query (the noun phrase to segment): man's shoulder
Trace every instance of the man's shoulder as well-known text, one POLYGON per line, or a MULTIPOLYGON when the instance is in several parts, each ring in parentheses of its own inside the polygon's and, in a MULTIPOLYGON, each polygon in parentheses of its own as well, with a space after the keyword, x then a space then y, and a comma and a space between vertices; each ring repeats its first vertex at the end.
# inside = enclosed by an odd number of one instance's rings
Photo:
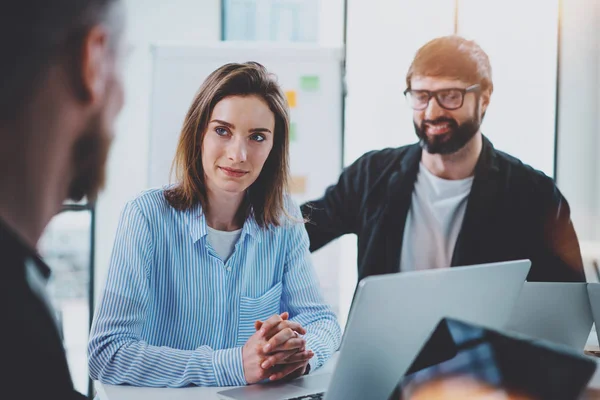
POLYGON ((497 162, 500 169, 506 176, 511 186, 519 191, 535 198, 537 196, 555 195, 559 193, 556 184, 554 180, 543 172, 525 163, 519 159, 503 151, 495 150, 497 162))
POLYGON ((369 151, 365 153, 357 159, 357 161, 368 162, 388 162, 394 160, 401 160, 408 154, 414 152, 417 148, 420 152, 420 148, 418 144, 412 144, 399 147, 392 147, 376 150, 369 151))
POLYGON ((553 185, 554 183, 553 179, 548 176, 543 172, 530 165, 525 163, 516 157, 502 151, 496 150, 496 155, 502 167, 515 174, 515 177, 526 180, 533 183, 539 182, 553 185))
POLYGON ((403 146, 392 148, 386 148, 378 150, 373 150, 365 153, 355 161, 349 168, 351 171, 366 174, 376 174, 380 176, 388 175, 401 169, 402 164, 409 158, 411 159, 416 157, 420 158, 421 147, 417 144, 403 146))
POLYGON ((418 166, 421 154, 421 147, 417 144, 411 145, 370 151, 364 154, 345 169, 340 180, 346 188, 350 188, 350 193, 356 194, 364 199, 374 194, 376 198, 380 198, 386 190, 393 176, 404 173, 413 167, 418 166))

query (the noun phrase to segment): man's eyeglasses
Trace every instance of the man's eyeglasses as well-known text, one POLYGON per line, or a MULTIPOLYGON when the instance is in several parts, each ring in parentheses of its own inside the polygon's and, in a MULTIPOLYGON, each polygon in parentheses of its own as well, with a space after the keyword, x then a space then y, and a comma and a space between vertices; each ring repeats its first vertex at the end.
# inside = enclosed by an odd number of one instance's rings
POLYGON ((472 92, 480 92, 480 84, 476 84, 463 89, 459 88, 453 88, 441 89, 436 91, 420 90, 413 90, 409 88, 404 91, 404 94, 409 104, 414 110, 421 111, 426 109, 432 97, 435 97, 439 105, 446 110, 455 110, 461 108, 464 102, 465 94, 472 92))

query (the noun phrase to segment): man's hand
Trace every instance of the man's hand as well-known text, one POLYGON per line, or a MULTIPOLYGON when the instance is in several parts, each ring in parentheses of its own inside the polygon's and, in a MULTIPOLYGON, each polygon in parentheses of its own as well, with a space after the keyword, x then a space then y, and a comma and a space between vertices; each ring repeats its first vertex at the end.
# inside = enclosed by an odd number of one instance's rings
POLYGON ((299 324, 288 320, 289 314, 285 312, 280 315, 275 315, 264 322, 260 321, 256 321, 255 328, 259 332, 263 332, 264 337, 267 341, 263 348, 263 353, 267 355, 266 359, 262 362, 261 367, 266 370, 272 368, 269 380, 278 380, 284 378, 292 379, 303 375, 310 359, 314 356, 313 352, 305 349, 306 342, 299 334, 305 334, 306 330, 299 324))

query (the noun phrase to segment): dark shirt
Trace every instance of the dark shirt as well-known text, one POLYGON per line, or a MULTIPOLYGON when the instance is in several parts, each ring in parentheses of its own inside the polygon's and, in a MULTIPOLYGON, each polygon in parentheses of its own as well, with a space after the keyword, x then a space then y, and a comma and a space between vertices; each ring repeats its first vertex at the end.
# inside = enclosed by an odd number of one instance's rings
POLYGON ((74 390, 65 355, 63 344, 58 331, 54 314, 45 292, 45 284, 50 275, 50 270, 33 249, 29 248, 25 243, 0 220, 0 261, 2 277, 0 281, 0 315, 2 319, 2 326, 0 330, 0 342, 3 346, 0 362, 4 365, 0 374, 2 398, 14 399, 86 399, 74 390))

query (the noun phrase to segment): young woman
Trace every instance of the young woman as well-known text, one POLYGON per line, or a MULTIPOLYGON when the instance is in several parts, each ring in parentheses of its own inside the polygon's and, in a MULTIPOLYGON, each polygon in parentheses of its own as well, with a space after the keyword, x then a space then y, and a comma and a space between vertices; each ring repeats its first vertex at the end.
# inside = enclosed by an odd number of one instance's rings
POLYGON ((177 170, 178 183, 165 189, 149 190, 127 204, 121 216, 105 290, 94 320, 88 351, 90 376, 104 383, 160 387, 245 385, 269 379, 293 378, 320 366, 338 349, 341 332, 335 315, 323 300, 310 258, 308 237, 298 207, 292 204, 287 194, 288 166, 288 108, 281 90, 274 79, 259 63, 227 64, 211 74, 200 88, 185 119, 174 164, 177 170))

